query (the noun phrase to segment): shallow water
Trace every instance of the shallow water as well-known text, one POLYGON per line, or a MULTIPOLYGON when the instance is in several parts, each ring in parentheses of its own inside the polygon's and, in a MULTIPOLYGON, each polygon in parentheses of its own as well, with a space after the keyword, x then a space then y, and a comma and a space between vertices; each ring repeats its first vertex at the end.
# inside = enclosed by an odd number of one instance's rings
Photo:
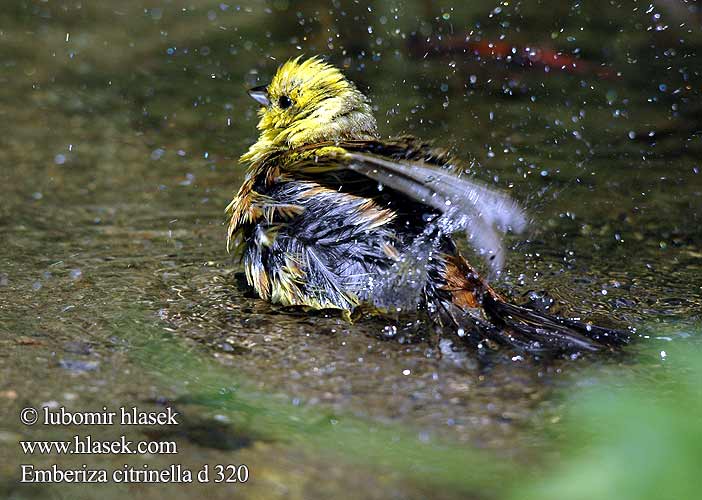
MULTIPOLYGON (((428 14, 410 2, 401 13, 344 9, 308 1, 299 12, 284 2, 232 5, 173 1, 157 6, 136 1, 119 4, 19 2, 0 15, 0 185, 0 344, 0 473, 4 492, 13 499, 58 495, 60 487, 17 485, 17 438, 70 435, 66 431, 23 427, 15 417, 24 406, 63 405, 78 409, 127 406, 156 407, 173 401, 188 419, 178 435, 180 463, 247 463, 253 479, 238 491, 244 498, 320 498, 456 497, 466 490, 449 485, 441 489, 381 458, 350 456, 333 436, 307 447, 304 431, 289 439, 249 423, 224 424, 242 409, 226 410, 192 400, 200 387, 200 372, 143 357, 140 341, 168 345, 217 367, 217 381, 247 386, 247 404, 283 404, 292 419, 304 408, 303 418, 359 419, 354 429, 397 428, 430 445, 446 442, 524 464, 539 463, 555 453, 548 440, 559 432, 563 393, 594 383, 591 375, 622 368, 644 384, 657 374, 632 356, 586 357, 575 360, 477 359, 469 353, 439 353, 441 346, 400 333, 390 336, 379 319, 350 324, 335 316, 284 311, 254 298, 242 284, 239 265, 225 251, 224 209, 244 175, 236 159, 255 138, 256 109, 243 90, 270 77, 279 61, 298 54, 328 53, 372 97, 383 135, 412 133, 454 149, 459 157, 475 160, 474 175, 513 192, 533 218, 529 234, 511 237, 506 273, 498 288, 519 302, 554 300, 553 310, 611 325, 635 327, 641 337, 631 350, 699 340, 695 335, 702 311, 702 173, 698 107, 699 73, 683 56, 700 41, 699 33, 687 34, 665 73, 657 59, 633 61, 648 39, 628 10, 618 13, 622 31, 601 48, 599 40, 615 31, 586 16, 586 29, 575 42, 563 42, 551 22, 525 8, 506 28, 492 24, 489 6, 474 12, 449 11, 432 28, 446 38, 483 18, 483 36, 515 38, 515 43, 582 48, 590 61, 606 60, 622 77, 598 78, 596 65, 580 73, 519 67, 503 61, 455 54, 414 54, 407 46, 410 31, 432 29, 428 14), (341 35, 326 41, 327 30, 341 35)), ((99 486, 107 498, 135 491, 146 497, 187 497, 195 487, 99 486)), ((676 39, 668 30, 654 38, 661 50, 676 39)), ((128 462, 122 457, 99 457, 105 467, 128 462)), ((471 497, 494 497, 490 488, 474 487, 471 497)), ((153 466, 175 463, 166 456, 146 458, 153 466)), ((224 497, 231 489, 209 485, 208 494, 224 497)), ((53 457, 32 457, 36 463, 52 463, 53 457)), ((76 498, 90 493, 71 485, 76 498)))

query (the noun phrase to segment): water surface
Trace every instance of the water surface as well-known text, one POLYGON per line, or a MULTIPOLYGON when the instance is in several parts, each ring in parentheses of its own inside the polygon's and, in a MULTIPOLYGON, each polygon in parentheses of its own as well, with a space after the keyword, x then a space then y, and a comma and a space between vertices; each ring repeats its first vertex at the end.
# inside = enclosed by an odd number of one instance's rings
MULTIPOLYGON (((477 450, 523 465, 537 464, 556 454, 549 441, 559 434, 563 393, 594 383, 591 374, 622 369, 643 384, 656 379, 655 362, 638 362, 634 356, 588 357, 575 360, 478 359, 469 353, 443 354, 434 342, 402 334, 387 335, 386 322, 368 319, 352 325, 333 315, 290 313, 256 299, 242 284, 238 262, 225 252, 224 209, 245 174, 236 159, 255 138, 256 108, 244 89, 267 80, 281 61, 300 54, 325 54, 373 98, 382 135, 415 134, 451 149, 471 163, 474 176, 512 192, 527 208, 532 221, 529 234, 510 237, 506 275, 497 287, 518 302, 536 302, 562 314, 592 318, 606 325, 634 326, 642 337, 630 351, 698 340, 694 333, 702 308, 702 189, 698 63, 691 58, 700 42, 699 31, 680 27, 673 11, 662 10, 663 21, 630 7, 572 7, 511 6, 495 14, 493 4, 465 7, 417 2, 351 8, 324 2, 256 2, 171 2, 15 2, 0 15, 0 235, 0 407, 0 471, 4 492, 13 499, 59 495, 62 487, 18 486, 16 439, 69 436, 66 430, 26 428, 15 418, 22 406, 64 405, 77 409, 176 404, 188 420, 178 437, 180 463, 247 463, 253 479, 237 492, 248 498, 378 498, 494 496, 501 490, 471 483, 435 485, 422 476, 422 460, 405 465, 369 445, 369 457, 348 452, 349 434, 328 432, 322 440, 293 426, 287 439, 280 419, 349 421, 361 449, 370 429, 397 430, 400 447, 414 439, 437 451, 447 442, 469 454, 477 450), (485 51, 479 43, 490 40, 555 50, 583 60, 576 70, 522 65, 485 51), (198 400, 197 393, 217 387, 245 386, 245 403, 259 409, 249 414, 240 406, 198 400), (155 344, 177 349, 177 358, 142 355, 155 344), (203 363, 217 368, 206 386, 201 380, 203 363), (253 424, 260 412, 275 415, 268 427, 253 424), (470 34, 470 51, 447 49, 470 34)), ((136 491, 143 497, 187 497, 195 487, 101 486, 106 498, 136 491)), ((98 457, 105 468, 132 461, 119 457, 98 457)), ((209 495, 225 497, 232 489, 207 485, 209 495)), ((168 457, 146 457, 153 466, 173 463, 168 457)), ((52 464, 55 457, 32 457, 36 463, 52 464)), ((90 492, 71 485, 76 498, 90 492)))

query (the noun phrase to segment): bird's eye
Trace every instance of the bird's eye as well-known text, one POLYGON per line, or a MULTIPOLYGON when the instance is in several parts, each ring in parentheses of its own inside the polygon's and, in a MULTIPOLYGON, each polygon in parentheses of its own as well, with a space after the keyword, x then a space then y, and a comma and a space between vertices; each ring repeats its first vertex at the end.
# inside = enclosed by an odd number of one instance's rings
POLYGON ((291 99, 284 95, 279 98, 278 103, 278 104, 281 109, 285 109, 289 108, 293 104, 291 99))

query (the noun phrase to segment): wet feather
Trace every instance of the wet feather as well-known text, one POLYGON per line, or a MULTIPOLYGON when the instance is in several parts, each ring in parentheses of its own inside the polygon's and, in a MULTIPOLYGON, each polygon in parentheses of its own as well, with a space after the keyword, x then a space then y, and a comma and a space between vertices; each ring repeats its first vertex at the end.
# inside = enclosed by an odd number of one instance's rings
POLYGON ((262 298, 281 305, 340 309, 347 316, 361 305, 382 313, 424 312, 460 341, 479 348, 489 345, 507 345, 517 350, 536 351, 596 350, 625 339, 619 332, 590 326, 577 321, 551 317, 505 302, 458 252, 451 234, 465 230, 471 245, 488 260, 493 276, 498 274, 504 262, 503 233, 525 229, 526 217, 520 206, 504 193, 458 172, 450 154, 409 136, 380 140, 368 100, 340 71, 318 58, 296 59, 282 65, 269 85, 254 89, 257 102, 261 103, 258 140, 240 159, 247 167, 246 178, 227 210, 229 217, 227 242, 239 241, 248 282, 262 298))

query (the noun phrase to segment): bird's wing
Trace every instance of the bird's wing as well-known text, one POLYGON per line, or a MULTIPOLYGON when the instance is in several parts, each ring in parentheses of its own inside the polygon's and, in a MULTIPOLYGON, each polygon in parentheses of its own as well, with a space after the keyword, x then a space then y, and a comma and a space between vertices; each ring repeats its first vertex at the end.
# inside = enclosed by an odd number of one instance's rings
MULTIPOLYGON (((493 274, 499 274, 504 262, 504 252, 501 235, 507 231, 520 232, 525 229, 527 222, 525 214, 518 204, 506 194, 474 180, 458 175, 450 169, 440 166, 439 162, 444 160, 443 156, 426 156, 414 154, 410 151, 402 156, 398 154, 387 155, 382 143, 369 142, 369 147, 365 148, 359 143, 340 144, 344 149, 332 158, 324 158, 323 163, 334 169, 348 169, 376 182, 381 185, 438 211, 443 215, 436 221, 446 233, 452 233, 465 229, 469 241, 476 251, 485 257, 493 274)), ((322 163, 316 164, 323 169, 322 163)))
POLYGON ((485 256, 493 272, 499 272, 504 262, 504 253, 501 234, 509 230, 520 232, 526 227, 526 218, 521 208, 507 195, 475 181, 460 177, 447 170, 418 161, 394 160, 372 154, 353 152, 348 152, 348 168, 403 194, 414 200, 438 210, 443 214, 439 222, 447 232, 466 231, 470 243, 479 253, 485 256))

